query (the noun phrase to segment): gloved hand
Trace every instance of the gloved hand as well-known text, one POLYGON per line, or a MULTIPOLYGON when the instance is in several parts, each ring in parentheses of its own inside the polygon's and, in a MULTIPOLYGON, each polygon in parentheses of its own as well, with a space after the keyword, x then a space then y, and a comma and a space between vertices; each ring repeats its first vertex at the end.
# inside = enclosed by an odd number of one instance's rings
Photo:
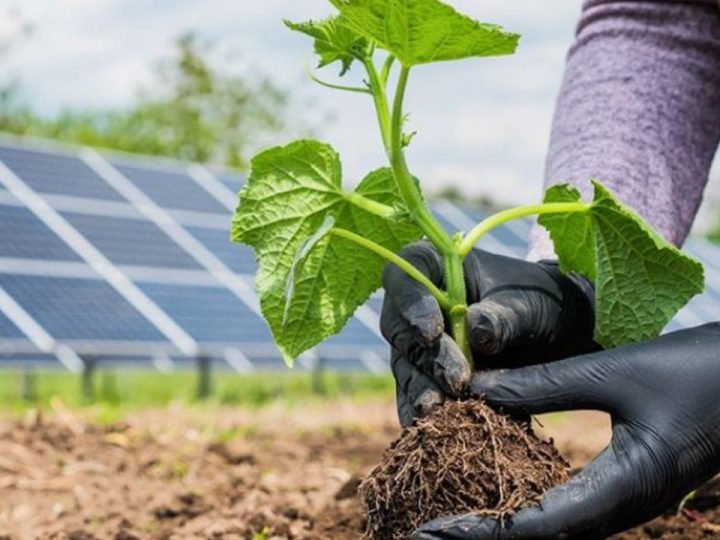
POLYGON ((472 381, 472 393, 484 396, 491 405, 504 411, 537 413, 584 409, 602 410, 611 414, 613 425, 612 443, 595 460, 566 484, 548 491, 540 505, 523 510, 503 524, 471 515, 438 519, 425 525, 413 536, 414 540, 601 539, 649 520, 667 509, 720 470, 720 322, 669 334, 651 341, 538 366, 477 374, 472 381))
MULTIPOLYGON (((592 339, 594 324, 594 289, 588 281, 578 275, 564 275, 554 262, 532 263, 475 249, 466 258, 464 264, 467 292, 469 337, 476 363, 484 368, 552 360, 597 349, 592 339)), ((402 426, 409 425, 415 417, 442 401, 445 395, 460 396, 466 391, 472 374, 460 350, 447 333, 447 326, 439 304, 426 288, 408 276, 395 265, 387 265, 383 279, 386 293, 380 325, 383 334, 392 347, 391 363, 397 386, 398 410, 402 426)), ((441 257, 429 242, 418 242, 405 248, 400 254, 439 286, 444 288, 444 265, 441 257)))

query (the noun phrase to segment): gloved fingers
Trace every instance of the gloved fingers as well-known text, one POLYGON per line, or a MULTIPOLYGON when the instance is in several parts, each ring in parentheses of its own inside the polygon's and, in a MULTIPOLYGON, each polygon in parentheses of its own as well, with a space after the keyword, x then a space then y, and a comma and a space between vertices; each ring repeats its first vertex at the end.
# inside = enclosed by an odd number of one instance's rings
POLYGON ((453 397, 463 397, 470 383, 473 372, 470 364, 455 341, 447 334, 442 334, 438 343, 429 349, 419 349, 411 360, 421 371, 429 377, 447 394, 453 397))
POLYGON ((455 397, 459 397, 464 394, 469 385, 472 374, 471 367, 457 344, 446 334, 442 332, 432 344, 421 345, 416 338, 417 333, 403 318, 392 314, 394 309, 386 300, 381 321, 381 326, 384 335, 396 350, 408 361, 436 383, 444 392, 455 397))
POLYGON ((396 392, 398 415, 401 426, 408 427, 416 417, 425 415, 434 408, 442 404, 445 398, 438 386, 429 378, 397 351, 393 350, 391 357, 391 367, 396 383, 396 392))
POLYGON ((618 464, 610 450, 606 450, 592 463, 567 483, 550 490, 539 505, 523 510, 503 522, 470 514, 437 519, 421 526, 412 538, 418 540, 553 540, 561 538, 571 540, 603 539, 623 528, 625 524, 616 520, 614 514, 622 506, 621 499, 627 476, 618 464))
POLYGON ((601 410, 611 412, 619 386, 610 381, 613 377, 613 364, 617 364, 609 352, 601 352, 544 364, 514 369, 478 372, 473 375, 470 386, 471 395, 484 398, 490 404, 510 413, 524 413, 537 414, 549 412, 585 409, 601 410))
MULTIPOLYGON (((444 330, 444 320, 441 308, 437 301, 430 293, 427 288, 409 276, 397 266, 389 263, 385 268, 383 276, 383 284, 385 291, 385 298, 381 323, 381 329, 386 339, 395 347, 402 351, 401 344, 396 344, 398 330, 410 333, 407 337, 421 346, 428 347, 437 342, 444 330)), ((399 255, 408 261, 437 285, 442 286, 444 272, 442 259, 429 242, 417 242, 403 249, 399 255)))
POLYGON ((511 348, 534 343, 543 343, 548 344, 551 338, 551 329, 556 327, 561 307, 557 301, 538 292, 507 290, 490 296, 482 301, 469 306, 467 317, 470 342, 474 353, 479 356, 493 356, 511 348))

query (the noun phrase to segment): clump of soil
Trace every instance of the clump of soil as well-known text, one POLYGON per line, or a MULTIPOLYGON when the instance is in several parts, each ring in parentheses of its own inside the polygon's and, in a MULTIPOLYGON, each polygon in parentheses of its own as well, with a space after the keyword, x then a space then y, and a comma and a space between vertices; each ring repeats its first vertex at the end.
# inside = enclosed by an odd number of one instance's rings
POLYGON ((550 441, 543 441, 534 434, 529 422, 520 422, 498 413, 479 401, 448 402, 406 430, 385 452, 381 462, 358 488, 368 516, 366 535, 373 540, 398 540, 406 538, 420 525, 437 517, 472 512, 500 519, 510 516, 518 510, 539 501, 548 489, 569 479, 569 466, 550 441))

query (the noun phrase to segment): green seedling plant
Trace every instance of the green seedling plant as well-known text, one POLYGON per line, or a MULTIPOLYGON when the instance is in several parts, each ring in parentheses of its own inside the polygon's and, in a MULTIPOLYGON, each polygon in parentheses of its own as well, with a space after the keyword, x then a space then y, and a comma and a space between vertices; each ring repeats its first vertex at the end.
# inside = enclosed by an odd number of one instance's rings
POLYGON ((340 63, 342 77, 355 65, 366 72, 362 86, 346 86, 311 77, 326 87, 367 97, 373 104, 389 166, 370 172, 352 191, 343 187, 340 157, 330 145, 314 140, 302 140, 267 150, 254 157, 232 224, 232 240, 252 245, 260 262, 256 282, 263 314, 287 363, 341 330, 356 311, 380 286, 384 264, 394 264, 427 288, 447 315, 452 335, 470 362, 471 355, 466 326, 467 303, 462 260, 488 232, 509 221, 535 215, 550 234, 563 272, 579 272, 594 282, 596 291, 596 340, 607 348, 656 336, 687 300, 704 290, 703 266, 667 242, 602 184, 593 180, 594 199, 585 201, 575 186, 559 185, 548 188, 543 203, 507 209, 492 215, 465 233, 449 234, 434 217, 407 162, 405 152, 415 134, 405 132, 406 114, 404 103, 412 71, 436 62, 514 54, 520 36, 495 25, 477 22, 438 0, 329 0, 338 13, 324 20, 295 23, 286 21, 287 28, 312 37, 320 68, 340 63), (426 237, 443 256, 445 268, 445 287, 439 287, 398 254, 403 246, 426 237))

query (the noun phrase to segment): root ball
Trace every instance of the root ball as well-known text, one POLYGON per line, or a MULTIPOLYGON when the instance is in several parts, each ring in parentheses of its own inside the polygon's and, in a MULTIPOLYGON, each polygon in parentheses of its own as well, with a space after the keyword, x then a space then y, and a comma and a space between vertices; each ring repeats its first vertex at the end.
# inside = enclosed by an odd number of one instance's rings
POLYGON ((548 489, 569 479, 569 467, 550 442, 539 439, 533 432, 529 422, 520 422, 498 413, 479 401, 449 402, 403 431, 401 435, 385 452, 381 462, 362 483, 359 490, 367 515, 366 537, 373 540, 398 540, 407 538, 419 525, 438 517, 471 512, 494 518, 508 517, 520 509, 539 501, 548 489))

